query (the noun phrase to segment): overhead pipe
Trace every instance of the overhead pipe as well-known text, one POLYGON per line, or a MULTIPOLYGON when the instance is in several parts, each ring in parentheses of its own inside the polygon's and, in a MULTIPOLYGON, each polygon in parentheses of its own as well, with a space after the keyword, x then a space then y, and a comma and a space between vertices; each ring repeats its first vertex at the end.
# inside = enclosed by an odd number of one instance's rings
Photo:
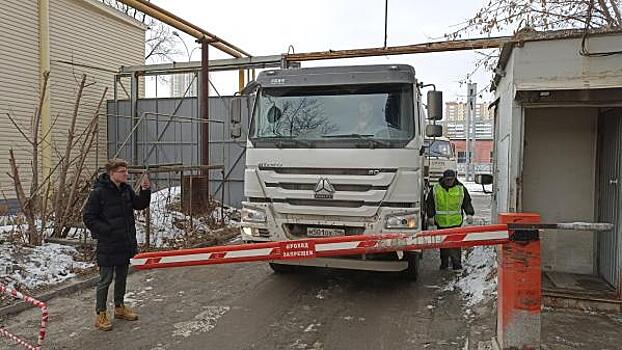
POLYGON ((212 46, 234 57, 252 56, 250 54, 219 37, 183 19, 164 9, 145 0, 117 0, 120 2, 134 8, 187 34, 195 38, 200 42, 207 42, 212 46))

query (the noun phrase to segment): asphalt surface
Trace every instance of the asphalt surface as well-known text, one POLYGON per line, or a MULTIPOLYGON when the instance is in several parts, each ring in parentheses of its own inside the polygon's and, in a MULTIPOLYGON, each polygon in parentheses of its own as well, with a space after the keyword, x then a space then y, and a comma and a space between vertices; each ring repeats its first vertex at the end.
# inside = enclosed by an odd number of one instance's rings
MULTIPOLYGON (((411 282, 393 274, 311 269, 291 274, 274 274, 265 263, 239 264, 135 272, 129 277, 127 303, 135 307, 141 318, 135 322, 113 320, 113 331, 104 332, 94 329, 94 290, 90 289, 65 297, 56 298, 49 302, 50 318, 44 349, 135 349, 158 350, 183 349, 447 349, 491 349, 484 344, 495 335, 496 310, 494 300, 467 309, 459 291, 444 289, 459 277, 452 272, 438 271, 438 252, 426 251, 419 281, 411 282)), ((622 316, 548 309, 542 313, 542 349, 620 349, 622 316)), ((21 336, 34 340, 38 331, 39 309, 31 309, 1 321, 0 325, 21 336)), ((474 204, 478 217, 490 217, 490 197, 475 193, 474 204)), ((18 349, 4 339, 0 339, 0 349, 18 349)))
MULTIPOLYGON (((141 318, 135 322, 113 320, 113 331, 105 332, 94 329, 94 290, 86 290, 68 297, 56 298, 49 303, 50 319, 45 345, 46 349, 146 349, 150 350, 177 349, 450 349, 477 348, 477 338, 488 339, 494 334, 494 320, 491 309, 480 309, 481 319, 475 324, 464 312, 459 291, 442 290, 456 276, 454 272, 438 271, 438 252, 428 251, 424 255, 419 281, 411 282, 396 274, 316 269, 309 269, 288 274, 276 274, 264 263, 235 264, 215 266, 142 271, 129 275, 127 303, 135 308, 141 318)), ((24 312, 5 321, 9 330, 33 339, 38 329, 37 309, 24 312)), ((489 196, 474 196, 482 215, 489 202, 489 196)), ((0 347, 8 343, 0 340, 0 347)))

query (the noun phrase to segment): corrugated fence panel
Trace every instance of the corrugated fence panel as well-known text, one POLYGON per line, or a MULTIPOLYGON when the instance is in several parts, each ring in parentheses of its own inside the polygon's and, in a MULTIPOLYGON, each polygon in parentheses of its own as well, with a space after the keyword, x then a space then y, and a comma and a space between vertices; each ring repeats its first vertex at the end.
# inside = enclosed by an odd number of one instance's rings
MULTIPOLYGON (((131 106, 129 100, 107 101, 108 110, 108 154, 110 158, 118 153, 118 157, 129 160, 132 164, 163 164, 180 163, 187 166, 201 164, 202 122, 198 120, 199 112, 196 98, 182 98, 140 99, 137 103, 137 120, 139 124, 132 136, 131 106)), ((210 172, 210 190, 213 196, 220 201, 224 193, 224 203, 239 208, 243 199, 243 189, 245 157, 245 139, 234 140, 230 138, 230 106, 232 99, 241 97, 212 97, 210 101, 210 118, 213 122, 209 122, 210 146, 209 163, 215 165, 224 165, 224 182, 222 170, 214 170, 210 172)), ((162 188, 170 185, 178 185, 179 175, 175 175, 172 183, 168 174, 152 175, 156 182, 156 187, 162 188)), ((242 124, 244 136, 249 123, 247 110, 243 107, 242 124)))

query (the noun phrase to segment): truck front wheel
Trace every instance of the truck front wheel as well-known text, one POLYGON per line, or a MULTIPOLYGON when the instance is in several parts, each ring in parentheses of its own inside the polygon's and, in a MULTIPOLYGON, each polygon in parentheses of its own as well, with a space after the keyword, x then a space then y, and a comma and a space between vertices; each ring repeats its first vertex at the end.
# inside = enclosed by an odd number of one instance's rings
POLYGON ((297 266, 274 263, 269 263, 270 268, 276 273, 290 273, 295 271, 297 266))
POLYGON ((418 280, 418 273, 420 262, 421 256, 419 252, 405 252, 405 257, 408 263, 407 269, 403 270, 402 273, 403 277, 409 280, 414 281, 418 280))

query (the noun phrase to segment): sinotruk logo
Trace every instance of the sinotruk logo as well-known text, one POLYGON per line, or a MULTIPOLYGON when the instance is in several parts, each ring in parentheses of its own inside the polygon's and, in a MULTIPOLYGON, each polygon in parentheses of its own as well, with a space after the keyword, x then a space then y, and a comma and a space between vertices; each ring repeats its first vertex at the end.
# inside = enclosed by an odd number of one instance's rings
POLYGON ((335 190, 333 186, 327 178, 320 178, 314 190, 314 197, 318 199, 333 199, 334 194, 335 190))

